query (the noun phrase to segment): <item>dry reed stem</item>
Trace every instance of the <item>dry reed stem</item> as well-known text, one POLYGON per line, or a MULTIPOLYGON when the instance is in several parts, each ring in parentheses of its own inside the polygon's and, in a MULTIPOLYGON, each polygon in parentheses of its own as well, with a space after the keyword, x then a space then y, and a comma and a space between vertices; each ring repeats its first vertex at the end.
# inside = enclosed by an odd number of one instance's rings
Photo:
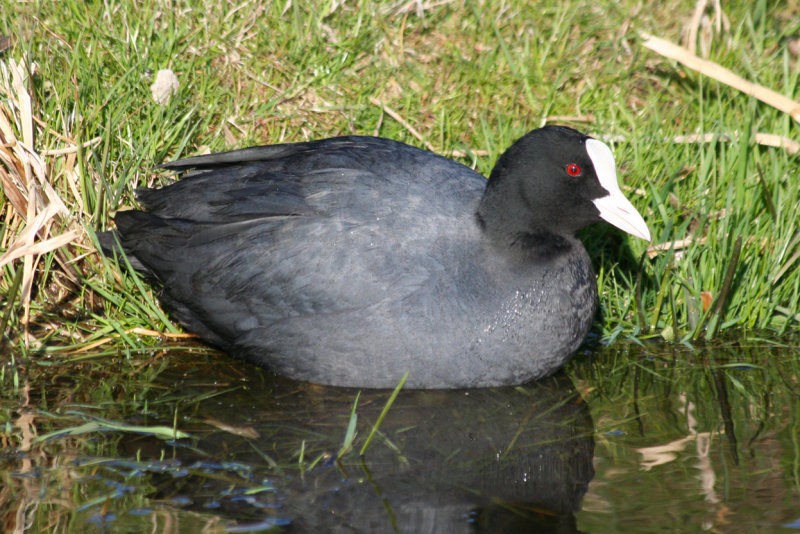
POLYGON ((704 244, 707 238, 703 237, 697 239, 690 236, 685 238, 663 243, 655 244, 648 247, 647 252, 648 258, 652 259, 656 257, 659 253, 670 250, 674 250, 676 253, 688 247, 693 243, 704 244))
POLYGON ((421 133, 417 131, 414 127, 395 111, 391 108, 385 105, 376 98, 371 96, 369 99, 371 103, 381 108, 386 113, 408 130, 412 135, 425 145, 428 150, 436 152, 434 146, 426 140, 421 133))
POLYGON ((62 156, 77 153, 80 148, 89 148, 97 144, 102 141, 102 137, 98 136, 79 145, 75 145, 58 149, 42 150, 40 153, 41 156, 62 156))
POLYGON ((699 57, 693 54, 688 50, 663 39, 642 32, 643 45, 648 48, 664 56, 675 60, 700 73, 751 96, 789 115, 795 120, 800 122, 800 103, 772 90, 747 80, 714 62, 699 57))
MULTIPOLYGON (((670 136, 666 136, 660 139, 662 142, 669 143, 684 144, 709 143, 713 141, 724 142, 731 142, 738 141, 740 133, 737 130, 730 133, 708 133, 670 136)), ((753 133, 753 140, 759 145, 785 149, 788 154, 793 155, 800 154, 800 143, 786 137, 775 134, 763 133, 753 133)), ((605 135, 600 137, 603 141, 612 143, 627 142, 629 138, 619 135, 605 135)))
POLYGON ((712 0, 697 0, 692 18, 688 26, 686 43, 689 53, 696 55, 697 51, 698 37, 701 49, 701 55, 706 58, 709 54, 714 32, 719 36, 723 31, 727 32, 730 28, 730 22, 722 9, 720 0, 713 0, 714 13, 712 26, 712 20, 705 13, 712 0))
MULTIPOLYGON (((172 339, 198 339, 198 335, 191 333, 168 333, 139 327, 135 327, 125 331, 125 335, 133 334, 145 336, 172 339)), ((120 336, 109 336, 102 338, 84 346, 74 350, 68 352, 75 354, 87 352, 103 345, 117 340, 120 336)))

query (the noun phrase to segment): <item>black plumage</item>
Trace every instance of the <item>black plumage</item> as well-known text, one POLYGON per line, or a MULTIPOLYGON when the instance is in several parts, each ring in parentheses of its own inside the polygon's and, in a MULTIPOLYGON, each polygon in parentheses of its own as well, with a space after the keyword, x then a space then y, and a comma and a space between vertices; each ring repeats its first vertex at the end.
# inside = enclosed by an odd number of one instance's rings
MULTIPOLYGON (((529 132, 500 157, 487 183, 481 175, 452 160, 395 141, 371 137, 341 137, 301 143, 257 147, 184 159, 161 167, 185 172, 181 180, 160 189, 139 189, 136 194, 145 211, 120 211, 115 218, 117 235, 132 265, 162 284, 161 301, 184 326, 215 346, 294 378, 320 383, 365 387, 393 387, 407 370, 409 387, 473 387, 516 384, 553 373, 569 359, 590 328, 596 304, 596 284, 590 261, 575 232, 588 224, 605 219, 638 236, 650 239, 643 219, 618 190, 612 153, 606 145, 569 128, 550 126, 529 132)), ((100 235, 103 249, 113 251, 116 242, 111 232, 100 235)))

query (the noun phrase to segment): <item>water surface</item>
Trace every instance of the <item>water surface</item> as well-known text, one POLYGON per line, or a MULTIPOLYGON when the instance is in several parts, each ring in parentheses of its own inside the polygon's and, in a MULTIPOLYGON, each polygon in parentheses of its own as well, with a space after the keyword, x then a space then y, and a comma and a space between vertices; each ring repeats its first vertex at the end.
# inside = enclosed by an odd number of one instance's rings
POLYGON ((800 426, 799 349, 757 340, 707 348, 620 343, 581 354, 560 375, 521 387, 454 391, 401 391, 381 421, 391 392, 320 387, 292 381, 203 349, 172 350, 129 356, 86 355, 18 367, 16 375, 9 361, 3 369, 0 503, 5 530, 11 532, 465 532, 792 532, 800 528, 800 426))

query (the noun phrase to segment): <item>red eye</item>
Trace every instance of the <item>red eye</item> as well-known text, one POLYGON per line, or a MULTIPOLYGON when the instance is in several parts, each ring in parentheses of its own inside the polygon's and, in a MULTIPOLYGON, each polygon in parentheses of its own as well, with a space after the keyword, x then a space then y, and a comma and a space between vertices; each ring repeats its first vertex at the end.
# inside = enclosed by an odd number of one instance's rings
POLYGON ((571 176, 577 176, 581 174, 581 168, 577 164, 571 163, 566 166, 566 172, 571 176))

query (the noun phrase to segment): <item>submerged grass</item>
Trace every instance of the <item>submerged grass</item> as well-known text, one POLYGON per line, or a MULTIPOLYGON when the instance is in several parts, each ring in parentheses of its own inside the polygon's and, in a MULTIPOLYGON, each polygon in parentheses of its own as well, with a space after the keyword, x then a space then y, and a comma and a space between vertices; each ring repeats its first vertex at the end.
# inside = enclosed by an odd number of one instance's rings
MULTIPOLYGON (((357 3, 306 3, 208 2, 200 9, 181 3, 143 2, 87 3, 68 0, 58 3, 13 3, 0 13, 0 34, 11 36, 13 44, 1 54, 6 74, 17 64, 17 79, 8 73, 1 102, 8 125, 3 131, 3 197, 0 288, 4 344, 19 355, 66 352, 114 335, 121 350, 140 350, 154 341, 129 335, 135 328, 174 334, 178 330, 161 310, 152 289, 135 274, 95 252, 94 230, 109 228, 112 213, 133 205, 132 189, 170 180, 149 171, 159 162, 201 152, 351 133, 377 134, 463 156, 462 160, 487 175, 496 157, 518 136, 545 123, 566 123, 613 142, 623 181, 650 225, 658 251, 599 226, 584 232, 590 252, 597 260, 603 314, 596 325, 605 338, 659 336, 672 341, 690 341, 732 332, 770 331, 781 335, 800 326, 800 205, 797 201, 797 156, 781 148, 758 146, 755 133, 797 138, 797 124, 787 115, 640 47, 639 31, 680 41, 695 3, 674 1, 646 11, 634 2, 521 2, 357 3), (158 70, 168 68, 176 73, 181 85, 168 102, 159 105, 149 92, 158 70), (711 133, 706 142, 676 143, 675 136, 711 133), (8 260, 15 247, 23 247, 17 258, 8 260), (386 113, 390 107, 403 122, 386 113)), ((798 65, 787 42, 800 31, 796 5, 761 2, 725 6, 730 28, 700 38, 711 59, 791 98, 798 98, 798 65)))

